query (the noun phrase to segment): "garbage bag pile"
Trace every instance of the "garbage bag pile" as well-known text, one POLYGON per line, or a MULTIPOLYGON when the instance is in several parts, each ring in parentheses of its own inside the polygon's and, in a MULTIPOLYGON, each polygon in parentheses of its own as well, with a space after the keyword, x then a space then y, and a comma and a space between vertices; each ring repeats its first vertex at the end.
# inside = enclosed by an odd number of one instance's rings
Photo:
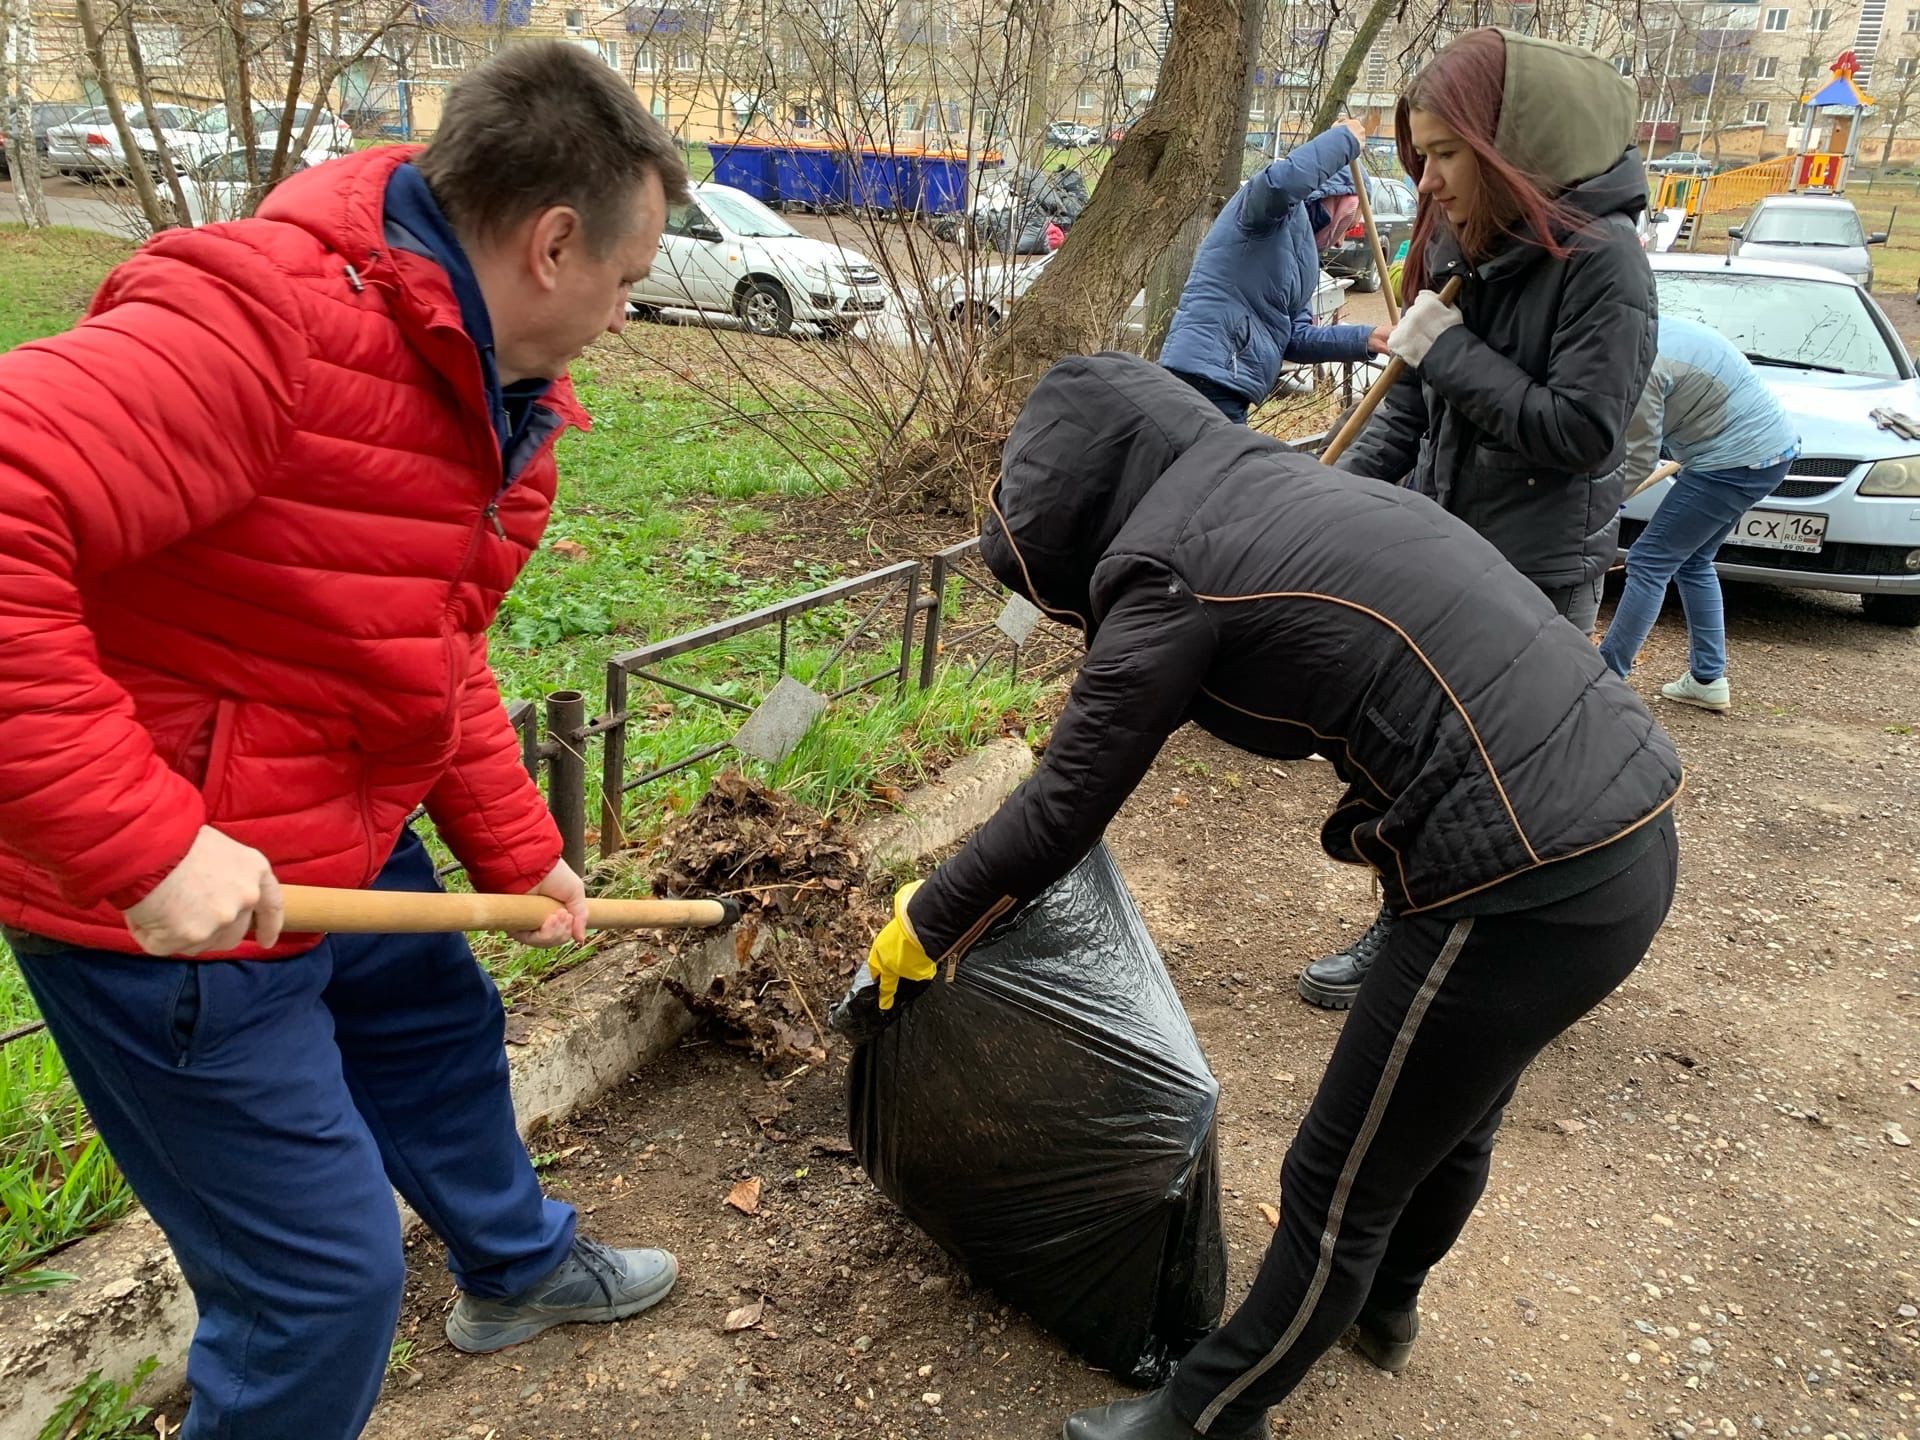
POLYGON ((985 1284, 1096 1365, 1141 1384, 1158 1384, 1219 1318, 1225 1295, 1226 1257, 1221 1225, 1215 1118, 1219 1091, 1160 957, 1104 844, 1056 886, 992 930, 969 952, 953 980, 903 986, 895 1008, 882 1013, 865 966, 833 1014, 834 1027, 861 1041, 850 1074, 851 1143, 869 1175, 906 1215, 985 1284))

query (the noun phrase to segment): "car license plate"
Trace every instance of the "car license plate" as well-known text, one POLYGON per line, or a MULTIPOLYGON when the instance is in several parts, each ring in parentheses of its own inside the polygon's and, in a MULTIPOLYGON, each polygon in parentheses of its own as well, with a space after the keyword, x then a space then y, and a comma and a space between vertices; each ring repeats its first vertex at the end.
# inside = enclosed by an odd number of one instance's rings
POLYGON ((1743 546, 1817 554, 1822 548, 1828 520, 1826 515, 1757 509, 1746 512, 1735 525, 1727 543, 1743 546))

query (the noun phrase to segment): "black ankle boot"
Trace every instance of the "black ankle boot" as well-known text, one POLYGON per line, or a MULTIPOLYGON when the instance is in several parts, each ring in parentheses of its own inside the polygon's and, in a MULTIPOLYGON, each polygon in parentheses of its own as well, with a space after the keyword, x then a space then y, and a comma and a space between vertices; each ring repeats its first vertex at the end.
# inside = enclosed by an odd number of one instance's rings
MULTIPOLYGON (((1067 1420, 1063 1428, 1063 1440, 1203 1440, 1200 1434, 1173 1411, 1168 1390, 1164 1387, 1146 1395, 1122 1400, 1105 1406, 1078 1412, 1067 1420)), ((1217 1433, 1210 1440, 1251 1440, 1266 1433, 1264 1414, 1253 1428, 1217 1433)))
POLYGON ((1363 1311, 1355 1322, 1354 1344, 1357 1351, 1379 1369, 1395 1374, 1401 1373, 1407 1366, 1419 1328, 1418 1305, 1402 1311, 1363 1311))
POLYGON ((1383 908, 1367 929, 1353 942, 1342 950, 1315 960, 1301 974, 1297 987, 1303 999, 1321 1008, 1344 1011, 1351 1008, 1360 987, 1372 965, 1385 948, 1394 922, 1391 914, 1383 908))

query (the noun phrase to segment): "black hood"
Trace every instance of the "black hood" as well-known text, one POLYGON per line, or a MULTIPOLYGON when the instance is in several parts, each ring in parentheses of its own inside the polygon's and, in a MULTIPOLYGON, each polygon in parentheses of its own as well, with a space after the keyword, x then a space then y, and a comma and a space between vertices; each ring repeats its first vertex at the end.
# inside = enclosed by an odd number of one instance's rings
POLYGON ((1036 384, 1003 449, 1002 470, 981 529, 981 554, 997 579, 1053 615, 1092 632, 1090 584, 1096 566, 1148 490, 1191 446, 1228 423, 1214 406, 1157 364, 1121 352, 1067 358, 1056 365, 1036 384))

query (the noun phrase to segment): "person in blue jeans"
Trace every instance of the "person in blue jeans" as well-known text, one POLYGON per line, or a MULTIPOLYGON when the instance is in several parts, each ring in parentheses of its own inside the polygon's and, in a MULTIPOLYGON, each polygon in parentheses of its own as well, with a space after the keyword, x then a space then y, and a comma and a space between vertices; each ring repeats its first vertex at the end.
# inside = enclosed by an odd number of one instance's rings
POLYGON ((1160 363, 1238 424, 1274 390, 1284 360, 1300 363, 1358 362, 1385 351, 1388 326, 1315 325, 1309 304, 1319 284, 1319 257, 1349 226, 1358 206, 1349 174, 1367 132, 1358 121, 1344 121, 1261 169, 1227 201, 1199 248, 1161 350, 1160 363))
POLYGON ((1625 678, 1659 614, 1669 581, 1678 588, 1689 634, 1689 672, 1661 688, 1666 699, 1718 712, 1729 709, 1723 598, 1713 560, 1739 518, 1778 487, 1800 449, 1799 435, 1788 416, 1737 346, 1710 328, 1679 316, 1659 317, 1657 358, 1645 394, 1629 426, 1628 474, 1637 481, 1653 472, 1662 452, 1682 465, 1669 494, 1628 552, 1625 588, 1599 652, 1608 665, 1625 678))

